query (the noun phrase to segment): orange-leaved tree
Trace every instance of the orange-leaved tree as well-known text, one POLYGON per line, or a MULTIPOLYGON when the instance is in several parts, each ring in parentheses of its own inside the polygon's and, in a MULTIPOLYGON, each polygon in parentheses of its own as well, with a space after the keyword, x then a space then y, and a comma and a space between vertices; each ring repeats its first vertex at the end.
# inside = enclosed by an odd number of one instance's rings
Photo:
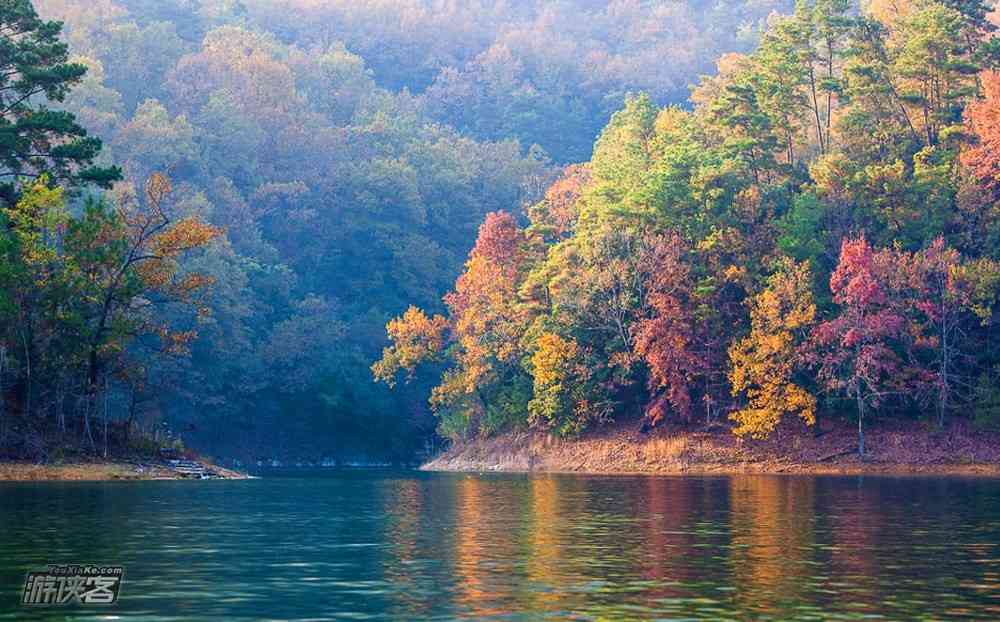
POLYGON ((1000 73, 993 71, 985 71, 980 76, 983 90, 983 98, 969 105, 966 109, 967 120, 975 136, 976 144, 966 149, 962 154, 961 160, 977 181, 995 196, 1000 192, 1000 73))
MULTIPOLYGON (((384 349, 382 359, 371 366, 375 378, 391 385, 399 371, 406 371, 410 377, 418 364, 441 359, 447 342, 451 344, 447 353, 453 364, 444 374, 441 383, 432 391, 431 406, 444 417, 443 425, 458 436, 490 415, 495 403, 502 409, 516 410, 509 399, 492 399, 493 393, 514 386, 521 388, 529 381, 520 363, 524 353, 521 339, 528 325, 529 314, 516 295, 526 273, 526 238, 513 216, 503 211, 489 214, 479 230, 479 235, 466 263, 466 269, 456 282, 455 289, 443 298, 449 312, 447 320, 441 316, 427 317, 423 311, 411 307, 404 315, 389 322, 387 329, 392 344, 384 349)), ((518 402, 527 403, 526 394, 518 402)))
POLYGON ((104 201, 89 203, 86 217, 67 239, 67 248, 74 257, 80 276, 79 300, 87 347, 86 362, 86 382, 87 406, 84 413, 85 434, 90 438, 89 417, 96 409, 95 402, 103 376, 112 370, 113 361, 120 361, 127 346, 136 336, 156 335, 160 354, 185 355, 198 333, 192 328, 176 329, 155 309, 174 302, 194 310, 199 317, 209 313, 201 298, 213 281, 210 276, 183 271, 180 261, 185 253, 204 247, 222 234, 221 230, 194 216, 175 218, 167 202, 172 187, 166 175, 154 174, 147 180, 143 200, 124 192, 111 209, 104 201))

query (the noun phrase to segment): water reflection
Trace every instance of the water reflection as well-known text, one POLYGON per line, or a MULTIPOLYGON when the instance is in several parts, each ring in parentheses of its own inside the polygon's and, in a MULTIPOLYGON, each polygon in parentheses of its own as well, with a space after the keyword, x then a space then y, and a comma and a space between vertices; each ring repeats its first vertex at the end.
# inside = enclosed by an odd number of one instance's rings
POLYGON ((559 500, 558 479, 551 477, 540 477, 530 481, 531 494, 527 520, 530 526, 527 530, 526 565, 527 588, 531 591, 525 604, 532 611, 557 611, 564 608, 571 609, 573 604, 567 601, 568 594, 559 580, 560 574, 567 564, 561 549, 559 526, 562 519, 559 510, 559 500))
POLYGON ((774 615, 801 599, 815 568, 813 556, 816 544, 814 532, 816 479, 796 478, 737 476, 730 479, 729 491, 731 514, 728 527, 731 533, 731 545, 728 561, 733 577, 734 597, 740 608, 757 613, 774 615))
POLYGON ((387 545, 386 550, 388 557, 394 563, 385 563, 386 580, 395 588, 400 597, 393 605, 393 612, 401 616, 407 614, 420 618, 425 617, 429 612, 429 603, 419 596, 417 577, 421 571, 421 543, 419 537, 422 531, 422 518, 425 514, 423 483, 417 480, 409 480, 401 479, 388 490, 384 498, 394 500, 387 515, 385 537, 387 545))
POLYGON ((487 588, 486 582, 495 575, 487 563, 489 554, 484 550, 487 545, 504 550, 512 545, 512 538, 497 538, 493 543, 484 538, 484 534, 503 533, 492 524, 491 518, 495 516, 484 507, 487 503, 483 481, 468 476, 458 483, 457 520, 455 542, 454 569, 458 587, 454 601, 477 619, 503 612, 491 604, 495 592, 487 588))
POLYGON ((987 479, 812 478, 808 477, 626 478, 356 472, 270 478, 251 482, 98 484, 1 484, 0 496, 0 620, 97 619, 104 613, 91 610, 26 610, 15 604, 25 570, 52 562, 121 562, 127 567, 122 600, 113 613, 126 620, 226 619, 535 620, 759 619, 764 620, 868 619, 1000 619, 1000 481, 987 479))

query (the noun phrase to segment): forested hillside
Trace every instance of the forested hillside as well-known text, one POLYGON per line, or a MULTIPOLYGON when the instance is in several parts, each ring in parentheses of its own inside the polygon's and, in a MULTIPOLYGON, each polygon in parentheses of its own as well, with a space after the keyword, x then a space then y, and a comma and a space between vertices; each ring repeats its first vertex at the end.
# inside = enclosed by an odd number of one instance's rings
POLYGON ((945 425, 957 418, 987 429, 1000 427, 1000 355, 997 351, 997 294, 1000 287, 1000 193, 1000 74, 996 73, 1000 50, 988 3, 977 0, 873 0, 860 11, 847 0, 800 1, 792 15, 773 19, 755 51, 721 56, 716 75, 702 79, 691 95, 692 107, 660 107, 647 95, 631 97, 603 129, 588 163, 569 168, 527 212, 527 223, 508 212, 490 213, 440 316, 412 307, 387 326, 392 343, 372 372, 391 386, 426 362, 446 366, 429 398, 444 434, 459 439, 530 426, 568 436, 618 418, 644 413, 646 428, 665 422, 731 423, 735 434, 759 438, 769 435, 784 419, 801 419, 804 435, 820 416, 855 421, 862 453, 864 427, 891 416, 914 425, 945 425))
MULTIPOLYGON (((168 429, 206 450, 227 455, 405 457, 421 446, 435 425, 426 405, 429 378, 392 391, 372 381, 368 367, 385 343, 383 324, 412 303, 438 313, 486 214, 503 211, 524 218, 523 206, 536 204, 567 163, 589 160, 594 138, 630 92, 645 91, 655 104, 683 103, 700 73, 711 73, 719 55, 751 50, 771 11, 790 10, 791 1, 501 2, 246 0, 13 0, 0 5, 0 28, 5 48, 4 153, 3 299, 0 310, 0 448, 12 456, 38 457, 60 446, 95 451, 98 419, 105 430, 168 429), (34 143, 17 142, 30 130, 34 143)), ((581 167, 554 188, 571 186, 591 169, 581 167)))

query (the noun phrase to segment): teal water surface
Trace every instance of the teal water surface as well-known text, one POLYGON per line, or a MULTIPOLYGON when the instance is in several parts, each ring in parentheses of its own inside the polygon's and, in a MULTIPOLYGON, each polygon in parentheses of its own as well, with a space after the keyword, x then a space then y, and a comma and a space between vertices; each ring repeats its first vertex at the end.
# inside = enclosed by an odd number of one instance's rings
POLYGON ((414 472, 338 471, 279 475, 251 481, 57 483, 0 483, 0 620, 863 620, 1000 620, 1000 479, 759 476, 709 477, 617 477, 435 474, 414 472), (26 608, 17 604, 25 572, 53 563, 124 564, 126 575, 119 604, 104 608, 26 608))

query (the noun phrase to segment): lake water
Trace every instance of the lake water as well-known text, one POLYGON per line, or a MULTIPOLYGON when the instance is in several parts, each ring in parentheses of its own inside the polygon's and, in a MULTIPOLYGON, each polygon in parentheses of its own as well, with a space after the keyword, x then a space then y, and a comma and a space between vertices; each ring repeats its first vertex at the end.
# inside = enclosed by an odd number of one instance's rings
POLYGON ((273 620, 723 620, 1000 619, 1000 479, 758 476, 714 477, 617 477, 433 474, 409 472, 340 472, 276 476, 250 481, 62 483, 0 483, 0 620, 273 620), (17 604, 25 573, 52 563, 124 564, 125 578, 119 603, 108 608, 26 608, 17 604))

